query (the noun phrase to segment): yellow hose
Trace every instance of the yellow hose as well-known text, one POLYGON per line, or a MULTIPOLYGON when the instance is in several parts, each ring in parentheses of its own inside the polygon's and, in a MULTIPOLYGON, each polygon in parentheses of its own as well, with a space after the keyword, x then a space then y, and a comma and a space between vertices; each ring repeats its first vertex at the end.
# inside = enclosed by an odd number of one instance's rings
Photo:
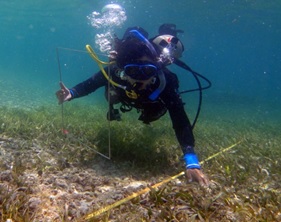
POLYGON ((97 55, 94 51, 90 45, 86 45, 86 49, 90 55, 93 59, 98 65, 105 78, 114 86, 121 88, 125 90, 126 90, 126 87, 119 84, 115 82, 110 78, 109 77, 104 68, 103 65, 110 65, 115 63, 113 62, 105 62, 100 60, 97 55))

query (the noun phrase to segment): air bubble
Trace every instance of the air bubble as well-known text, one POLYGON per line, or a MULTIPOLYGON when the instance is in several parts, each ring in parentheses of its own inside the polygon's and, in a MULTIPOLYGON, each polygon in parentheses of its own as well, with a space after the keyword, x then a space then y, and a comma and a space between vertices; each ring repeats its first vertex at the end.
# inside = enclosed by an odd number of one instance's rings
POLYGON ((112 48, 113 34, 113 30, 115 27, 119 27, 126 21, 127 17, 125 11, 120 5, 114 4, 107 4, 101 9, 101 13, 99 12, 94 11, 88 16, 87 17, 89 20, 91 26, 98 29, 102 29, 100 33, 96 34, 95 38, 95 42, 96 44, 99 48, 101 52, 108 52, 113 49, 112 48))

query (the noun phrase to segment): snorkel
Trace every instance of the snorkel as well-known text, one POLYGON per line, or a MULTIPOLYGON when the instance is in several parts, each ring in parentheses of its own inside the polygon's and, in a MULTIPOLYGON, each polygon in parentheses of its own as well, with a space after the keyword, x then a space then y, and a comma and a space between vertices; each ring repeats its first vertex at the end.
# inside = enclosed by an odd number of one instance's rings
MULTIPOLYGON (((158 71, 158 77, 160 82, 158 88, 152 92, 149 96, 149 99, 153 101, 157 99, 160 94, 164 89, 166 85, 166 80, 164 74, 162 70, 162 63, 161 63, 158 61, 156 65, 157 65, 158 71)), ((148 41, 148 39, 143 36, 139 31, 135 30, 128 31, 130 32, 128 33, 132 35, 131 36, 135 37, 144 43, 151 52, 155 58, 158 58, 157 52, 156 51, 152 44, 148 41)))

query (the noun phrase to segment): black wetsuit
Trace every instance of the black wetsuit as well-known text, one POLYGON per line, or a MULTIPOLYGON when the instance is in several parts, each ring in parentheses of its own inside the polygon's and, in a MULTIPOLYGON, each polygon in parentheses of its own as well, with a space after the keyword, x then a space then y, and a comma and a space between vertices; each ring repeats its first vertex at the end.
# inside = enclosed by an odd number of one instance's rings
MULTIPOLYGON (((142 122, 148 123, 156 119, 149 120, 150 113, 154 112, 157 108, 168 110, 175 132, 177 138, 182 148, 184 154, 187 153, 193 152, 194 142, 194 138, 191 125, 186 113, 184 109, 184 105, 178 92, 179 85, 177 75, 165 68, 163 70, 166 80, 166 85, 164 89, 156 100, 157 101, 151 101, 147 98, 151 91, 143 91, 143 94, 139 95, 139 99, 132 99, 127 96, 125 90, 117 87, 109 86, 114 89, 117 94, 118 98, 118 102, 134 107, 141 110, 144 116, 139 119, 144 121, 142 122), (146 117, 148 114, 148 121, 146 121, 146 117)), ((70 89, 72 95, 72 99, 81 97, 89 94, 97 90, 98 88, 103 87, 108 88, 108 82, 102 73, 103 72, 98 72, 90 78, 70 89)), ((117 68, 111 67, 110 73, 114 73, 111 76, 114 82, 123 85, 128 85, 128 81, 121 80, 119 76, 115 75, 117 68)), ((157 89, 157 81, 151 89, 153 92, 153 87, 157 89)), ((104 69, 108 72, 108 68, 104 69)))

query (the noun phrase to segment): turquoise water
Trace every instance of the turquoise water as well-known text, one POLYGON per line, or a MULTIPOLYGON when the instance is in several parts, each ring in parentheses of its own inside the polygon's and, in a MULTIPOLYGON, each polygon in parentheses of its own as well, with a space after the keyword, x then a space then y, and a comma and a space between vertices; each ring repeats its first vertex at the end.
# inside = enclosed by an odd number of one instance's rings
MULTIPOLYGON (((166 22, 175 24, 186 32, 179 36, 185 45, 185 52, 182 59, 195 70, 210 79, 213 84, 212 88, 204 92, 204 101, 202 109, 203 118, 210 113, 218 113, 222 115, 231 115, 242 112, 250 117, 254 114, 264 118, 273 119, 280 118, 279 112, 281 104, 281 5, 280 1, 270 1, 260 0, 250 1, 244 0, 232 1, 218 0, 210 1, 204 0, 150 1, 146 0, 102 1, 63 0, 35 1, 30 0, 20 1, 0 1, 1 33, 0 50, 0 79, 1 95, 0 105, 32 108, 41 105, 56 105, 57 101, 54 94, 58 88, 59 74, 56 47, 70 48, 84 51, 86 44, 94 45, 94 36, 99 31, 91 26, 87 17, 92 11, 100 11, 102 7, 108 3, 118 3, 126 10, 127 20, 121 27, 116 27, 115 31, 120 38, 128 26, 139 25, 146 29, 152 36, 156 35, 159 25, 166 22)), ((86 53, 59 49, 62 78, 67 86, 71 86, 87 78, 99 68, 86 53)), ((176 67, 170 67, 179 74, 182 90, 191 87, 194 83, 190 75, 176 67)), ((104 98, 98 91, 97 94, 90 97, 93 103, 104 98)), ((196 101, 196 95, 185 95, 186 100, 196 101)))

